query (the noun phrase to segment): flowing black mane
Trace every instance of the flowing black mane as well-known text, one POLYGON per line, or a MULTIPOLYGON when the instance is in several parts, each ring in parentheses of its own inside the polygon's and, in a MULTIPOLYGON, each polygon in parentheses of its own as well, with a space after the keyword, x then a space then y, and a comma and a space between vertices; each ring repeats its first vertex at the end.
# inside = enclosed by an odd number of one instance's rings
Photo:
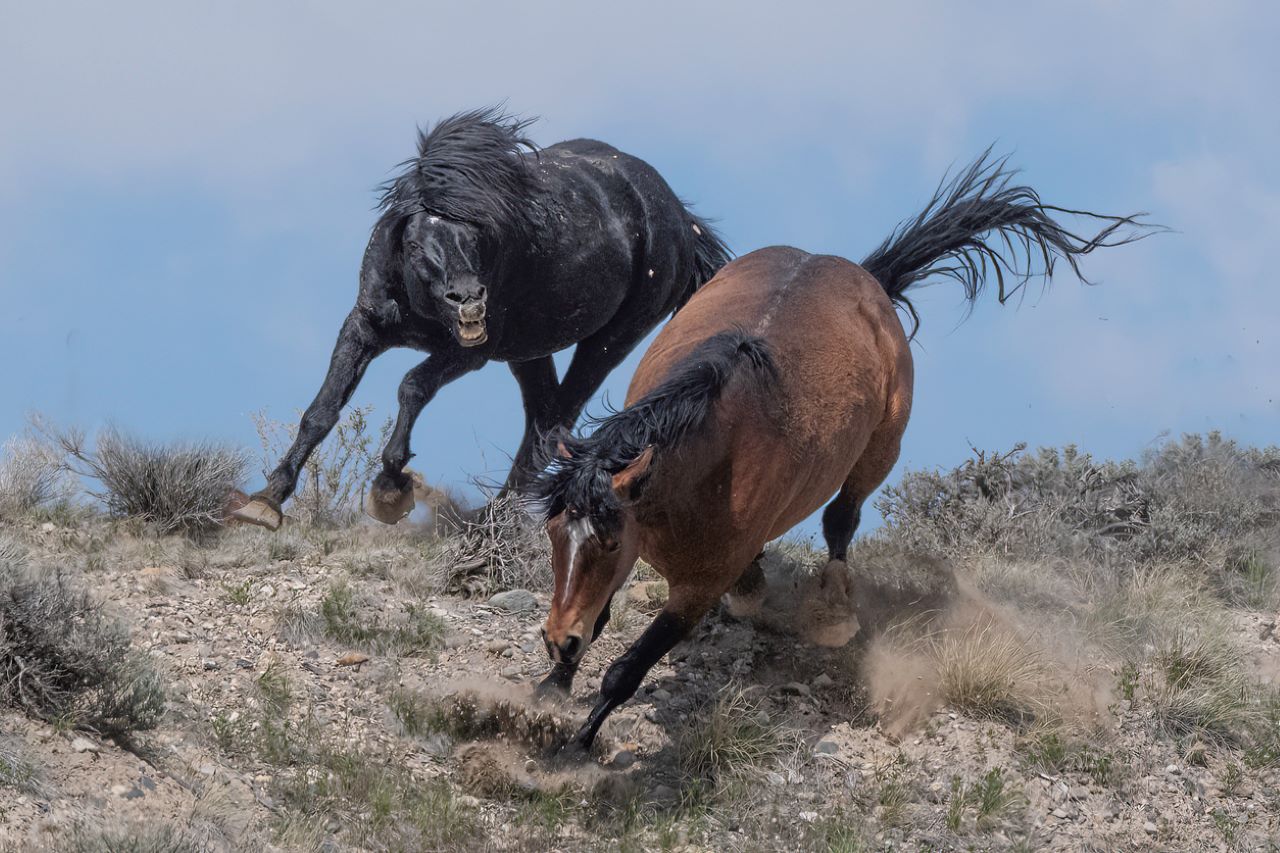
POLYGON ((422 211, 445 219, 473 224, 493 234, 524 229, 526 203, 536 179, 526 159, 526 152, 536 154, 536 145, 522 134, 535 119, 511 117, 495 106, 455 114, 426 130, 419 130, 418 155, 401 163, 403 172, 380 187, 379 208, 407 216, 422 211))
POLYGON ((621 503, 612 488, 612 477, 650 447, 660 451, 673 447, 705 422, 712 408, 740 367, 747 367, 769 378, 776 374, 776 366, 767 343, 740 331, 720 333, 702 342, 659 386, 629 407, 594 421, 595 430, 587 437, 562 436, 562 450, 526 492, 548 519, 568 509, 576 517, 586 517, 598 532, 614 533, 620 520, 621 503))

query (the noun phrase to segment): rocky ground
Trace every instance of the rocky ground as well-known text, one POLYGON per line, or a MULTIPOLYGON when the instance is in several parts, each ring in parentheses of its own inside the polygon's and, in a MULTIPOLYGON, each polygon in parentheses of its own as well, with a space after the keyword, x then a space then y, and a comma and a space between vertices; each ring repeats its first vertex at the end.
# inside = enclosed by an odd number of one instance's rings
MULTIPOLYGON (((1198 736, 1162 737, 1137 675, 1092 659, 1057 675, 1089 684, 1092 707, 1031 718, 948 704, 911 671, 909 658, 887 659, 906 691, 875 689, 865 641, 835 651, 810 647, 778 625, 747 624, 716 613, 653 671, 635 699, 613 715, 603 730, 600 754, 584 765, 564 765, 551 752, 587 713, 604 667, 638 635, 663 598, 662 582, 641 572, 583 666, 571 700, 551 710, 531 703, 531 686, 548 668, 538 629, 549 602, 541 590, 467 597, 445 591, 424 567, 440 557, 440 540, 419 529, 267 532, 235 528, 202 543, 146 534, 122 522, 82 519, 25 522, 5 530, 37 565, 64 565, 112 609, 163 676, 169 708, 157 729, 110 741, 8 710, 0 714, 0 756, 11 768, 0 790, 0 845, 3 849, 238 850, 839 850, 917 849, 1204 850, 1274 849, 1280 839, 1280 774, 1271 761, 1249 762, 1238 748, 1198 736), (916 702, 918 713, 904 715, 894 703, 916 702)), ((1228 626, 1264 682, 1280 674, 1280 646, 1267 613, 1237 611, 1228 626)))

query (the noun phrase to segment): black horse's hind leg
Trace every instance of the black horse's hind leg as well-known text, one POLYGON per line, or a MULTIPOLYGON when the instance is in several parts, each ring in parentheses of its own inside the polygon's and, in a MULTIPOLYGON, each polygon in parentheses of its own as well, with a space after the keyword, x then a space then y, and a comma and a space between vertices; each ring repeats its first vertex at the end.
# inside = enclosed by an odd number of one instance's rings
POLYGON ((846 561, 849 547, 859 524, 862 498, 856 497, 847 482, 824 510, 822 518, 822 528, 830 560, 846 561))
MULTIPOLYGON (((570 693, 578 664, 568 664, 561 662, 555 662, 550 673, 535 687, 535 696, 539 699, 566 697, 570 693)), ((597 619, 593 630, 592 641, 598 638, 609 621, 611 616, 612 595, 597 619)))
POLYGON ((527 483, 534 473, 539 454, 538 442, 559 420, 558 396, 559 386, 554 362, 551 355, 525 362, 514 362, 508 365, 520 388, 525 412, 525 431, 502 492, 518 490, 527 483))
POLYGON ((294 492, 301 469, 317 445, 321 443, 336 423, 343 407, 347 404, 370 362, 389 346, 362 311, 356 308, 348 315, 340 331, 322 387, 303 415, 294 442, 268 478, 265 488, 254 494, 246 505, 233 513, 238 519, 277 530, 283 519, 281 506, 294 492))
POLYGON ((403 470, 411 457, 410 438, 415 423, 422 410, 443 386, 463 375, 482 366, 486 362, 483 357, 448 351, 433 354, 406 373, 398 389, 399 412, 394 427, 382 454, 383 467, 370 488, 366 511, 371 517, 389 524, 396 523, 413 509, 413 484, 403 470))
POLYGON ((616 319, 613 323, 578 344, 560 387, 558 422, 569 428, 573 427, 586 404, 597 391, 609 373, 619 365, 651 329, 651 325, 632 319, 629 325, 620 325, 616 319))

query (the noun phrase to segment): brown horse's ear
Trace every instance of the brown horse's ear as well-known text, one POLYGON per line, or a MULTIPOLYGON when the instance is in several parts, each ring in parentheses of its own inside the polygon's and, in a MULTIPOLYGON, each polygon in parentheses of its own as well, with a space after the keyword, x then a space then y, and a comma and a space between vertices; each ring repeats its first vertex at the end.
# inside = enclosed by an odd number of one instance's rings
POLYGON ((638 456, 624 468, 612 477, 612 488, 621 500, 631 500, 634 496, 635 488, 641 479, 647 472, 653 460, 653 447, 649 446, 638 456))

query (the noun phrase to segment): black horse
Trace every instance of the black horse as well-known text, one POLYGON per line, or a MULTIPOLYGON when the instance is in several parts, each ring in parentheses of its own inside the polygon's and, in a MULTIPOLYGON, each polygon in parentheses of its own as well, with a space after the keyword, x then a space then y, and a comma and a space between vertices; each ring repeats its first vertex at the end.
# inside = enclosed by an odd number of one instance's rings
POLYGON ((275 530, 306 459, 332 428, 372 359, 392 347, 413 347, 430 355, 405 375, 398 392, 399 414, 383 455, 383 469, 371 486, 365 511, 382 522, 395 523, 413 508, 412 482, 403 470, 411 456, 408 439, 419 413, 443 385, 494 360, 507 362, 520 388, 525 410, 525 431, 505 488, 516 488, 528 480, 541 437, 557 426, 571 427, 609 372, 666 316, 674 312, 728 260, 728 250, 713 230, 692 213, 651 166, 602 142, 576 139, 538 150, 523 134, 529 123, 492 108, 458 114, 419 134, 418 156, 402 164, 404 171, 381 188, 381 211, 362 261, 358 297, 340 332, 322 388, 304 413, 295 441, 261 489, 235 516, 275 530), (558 378, 551 354, 577 344, 564 379, 558 378))

